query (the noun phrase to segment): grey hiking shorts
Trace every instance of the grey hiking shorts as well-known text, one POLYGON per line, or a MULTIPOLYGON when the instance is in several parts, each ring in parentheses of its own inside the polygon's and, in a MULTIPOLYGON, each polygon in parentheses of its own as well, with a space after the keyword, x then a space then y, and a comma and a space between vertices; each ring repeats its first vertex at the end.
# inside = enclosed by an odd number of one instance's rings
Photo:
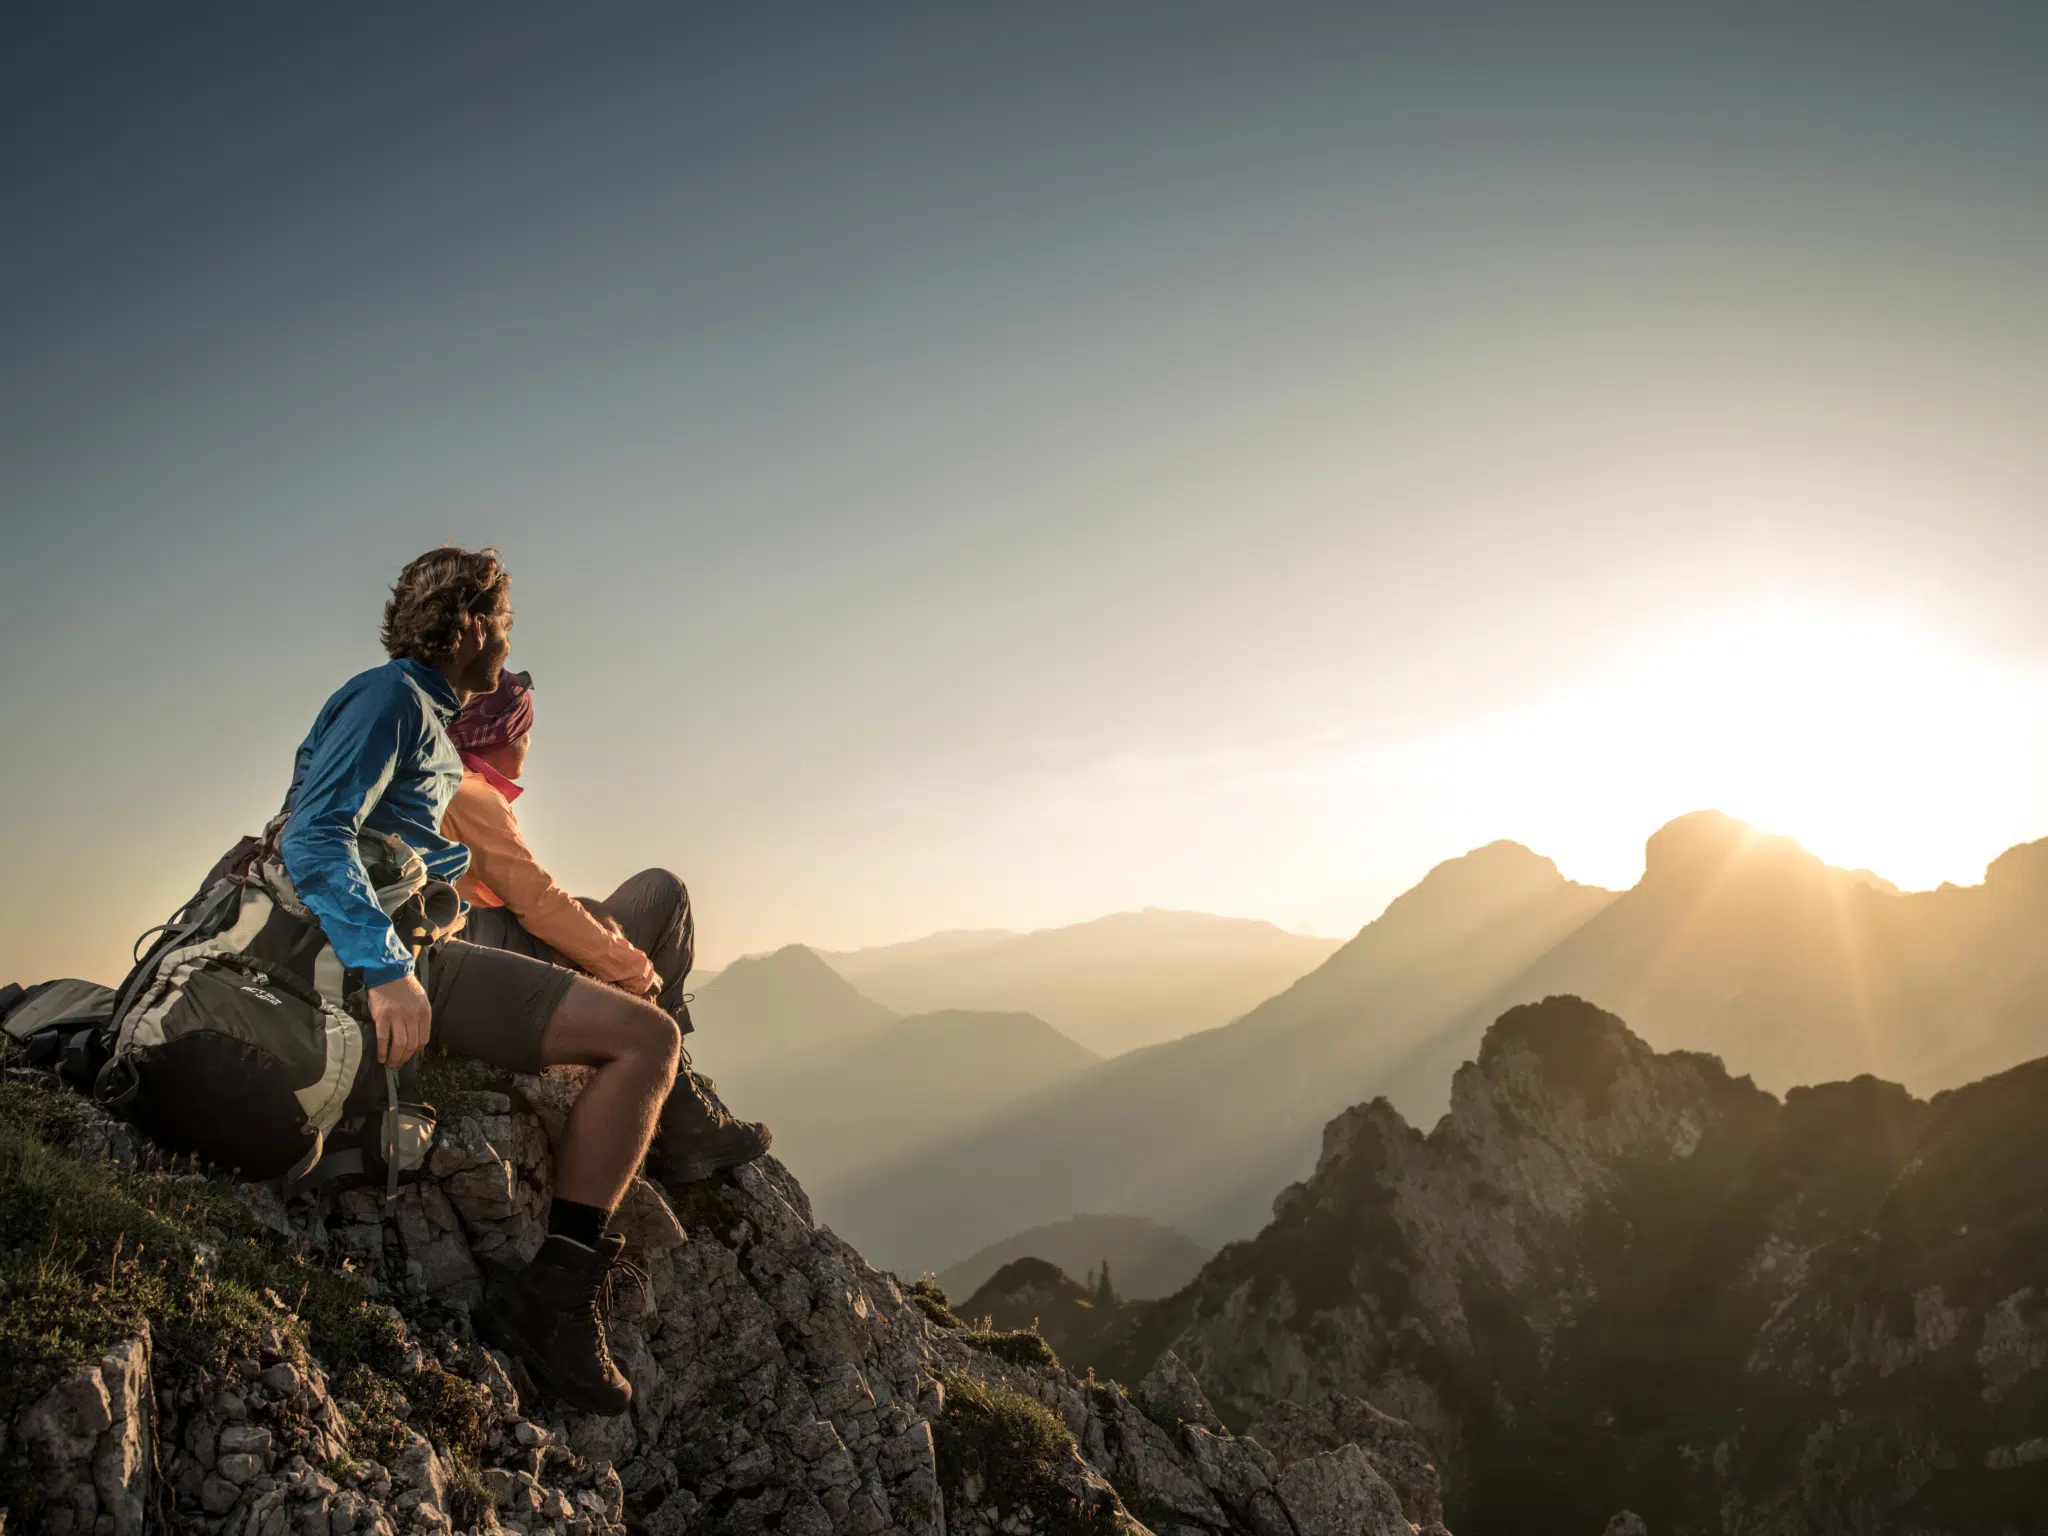
POLYGON ((435 946, 428 954, 425 980, 432 1011, 429 1049, 524 1073, 539 1073, 542 1065, 541 1046, 543 1031, 566 992, 578 979, 578 973, 519 953, 449 939, 435 946))
MULTIPOLYGON (((579 898, 596 916, 615 920, 626 939, 647 955, 662 983, 654 1001, 669 1013, 685 1035, 692 1031, 686 988, 694 957, 694 921, 687 887, 674 873, 657 868, 637 873, 602 900, 579 898)), ((552 946, 530 933, 505 907, 476 907, 468 911, 463 940, 487 947, 511 951, 556 964, 570 964, 552 946)))

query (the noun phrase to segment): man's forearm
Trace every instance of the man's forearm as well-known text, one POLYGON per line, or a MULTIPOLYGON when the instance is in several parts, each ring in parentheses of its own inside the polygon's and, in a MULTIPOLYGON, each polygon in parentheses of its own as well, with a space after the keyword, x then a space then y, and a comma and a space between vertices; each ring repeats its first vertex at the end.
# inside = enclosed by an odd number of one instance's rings
POLYGON ((377 904, 353 837, 320 828, 304 829, 295 838, 289 827, 280 849, 293 884, 345 968, 360 972, 367 986, 377 986, 412 974, 412 957, 399 940, 388 917, 377 904))

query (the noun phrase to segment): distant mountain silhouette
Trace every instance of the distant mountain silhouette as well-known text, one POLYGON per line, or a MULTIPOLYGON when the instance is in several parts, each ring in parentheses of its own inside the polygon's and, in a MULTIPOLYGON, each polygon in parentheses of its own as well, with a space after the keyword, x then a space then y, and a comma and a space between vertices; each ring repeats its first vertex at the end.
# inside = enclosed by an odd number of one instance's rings
POLYGON ((1610 901, 1611 893, 1565 881, 1551 861, 1504 841, 1441 864, 1317 970, 1231 1025, 1124 1055, 913 1160, 880 1170, 820 1203, 822 1216, 879 1261, 911 1270, 1082 1208, 1134 1212, 1171 1224, 1206 1242, 1255 1231, 1277 1190, 1313 1167, 1318 1129, 1331 1115, 1375 1091, 1375 1083, 1610 901))
POLYGON ((1218 1244, 1257 1230, 1273 1192, 1313 1166, 1317 1126, 1347 1104, 1385 1094, 1411 1121, 1426 1125, 1443 1111, 1452 1070, 1473 1055, 1488 1023, 1513 1006, 1568 992, 1624 1016, 1654 1047, 1718 1053, 1771 1089, 1874 1072, 1922 1094, 1960 1085, 2048 1051, 2048 840, 2013 848, 1992 864, 1982 885, 1903 894, 1865 871, 1835 870, 1796 845, 1710 811, 1678 818, 1649 839, 1644 878, 1621 896, 1564 882, 1550 862, 1512 843, 1495 844, 1440 866, 1320 968, 1232 1025, 1113 1060, 1062 1092, 1020 1106, 912 1166, 885 1170, 836 1197, 827 1219, 883 1262, 914 1267, 1081 1207, 1141 1213, 1218 1244))
POLYGON ((951 1010, 857 1028, 835 1044, 821 1044, 775 1058, 755 1058, 717 1072, 720 1094, 737 1114, 768 1121, 775 1133, 775 1151, 825 1210, 845 1184, 890 1161, 907 1159, 1032 1095, 1067 1086, 1101 1059, 1032 1015, 951 1010))
POLYGON ((881 948, 822 955, 828 964, 869 995, 905 1013, 945 1008, 1031 1011, 1101 1055, 1113 1055, 1227 1023, 1310 971, 1340 947, 1340 941, 1292 934, 1265 922, 1197 913, 1150 909, 1116 914, 1081 924, 1020 934, 994 930, 952 932, 881 948))
POLYGON ((949 1291, 954 1312, 974 1326, 986 1325, 995 1330, 1028 1329, 1040 1335, 1069 1369, 1078 1372, 1100 1359, 1121 1355, 1124 1342, 1144 1331, 1156 1313, 1146 1302, 1124 1299, 1119 1283, 1114 1294, 1105 1297, 1094 1283, 1078 1283, 1059 1266, 1038 1257, 1022 1257, 1005 1264, 968 1296, 949 1291))
POLYGON ((765 1063, 791 1063, 839 1047, 897 1018, 897 1012, 862 994, 807 947, 793 944, 768 955, 739 959, 700 986, 690 1007, 697 1031, 687 1041, 694 1058, 703 1069, 719 1076, 765 1063))
POLYGON ((1655 1048, 1707 1051, 1737 1064, 1767 1090, 1872 1073, 1923 1094, 1961 1085, 2048 1050, 2048 840, 2015 847, 1994 862, 1980 886, 1905 894, 1867 872, 1833 869, 1795 843, 1710 810, 1675 819, 1649 839, 1643 880, 1425 1048, 1379 1086, 1408 1116, 1432 1118, 1443 1109, 1450 1071, 1472 1054, 1492 1017, 1508 1007, 1556 993, 1573 993, 1626 1017, 1655 1048))
POLYGON ((939 1284, 957 1300, 977 1292, 1001 1268, 1026 1257, 1045 1261, 1073 1276, 1082 1276, 1107 1260, 1119 1295, 1135 1300, 1166 1296, 1188 1283, 1213 1252, 1183 1234, 1147 1218, 1121 1215, 1081 1215, 1032 1229, 983 1248, 970 1257, 939 1272, 939 1284))

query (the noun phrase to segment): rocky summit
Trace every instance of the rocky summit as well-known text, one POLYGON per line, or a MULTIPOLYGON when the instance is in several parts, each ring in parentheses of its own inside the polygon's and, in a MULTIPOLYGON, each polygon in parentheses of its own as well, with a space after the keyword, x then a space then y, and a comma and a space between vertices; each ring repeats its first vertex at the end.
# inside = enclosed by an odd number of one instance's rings
POLYGON ((1450 1112, 1425 1136, 1381 1099, 1331 1121, 1313 1177, 1282 1192, 1266 1230, 1221 1252, 1187 1290, 1147 1311, 1111 1368, 1168 1344, 1216 1394, 1221 1416, 1269 1448, 1373 1442, 1371 1404, 1402 1416, 1440 1456, 1449 1522, 1464 1532, 1594 1532, 1611 1512, 1618 1528, 1666 1533, 2011 1533, 2048 1531, 2048 1059, 1922 1101, 1871 1077, 1770 1096, 1707 1055, 1655 1052, 1614 1017, 1574 997, 1555 997, 1506 1013, 1455 1078, 1450 1112))
POLYGON ((1330 1121, 1314 1175, 1282 1192, 1262 1233, 1221 1251, 1174 1297, 1131 1303, 1023 1259, 990 1280, 961 1319, 938 1286, 881 1272, 813 1218, 804 1191, 776 1160, 668 1193, 638 1181, 616 1219, 638 1277, 614 1293, 614 1351, 636 1391, 629 1415, 564 1414, 470 1326, 488 1274, 541 1242, 553 1141, 580 1085, 574 1071, 520 1079, 443 1066, 428 1092, 443 1116, 425 1175, 389 1207, 371 1190, 296 1202, 174 1165, 42 1074, 12 1066, 0 1096, 0 1530, 66 1536, 205 1531, 210 1536, 372 1536, 470 1531, 612 1536, 737 1532, 1226 1536, 1594 1536, 2024 1536, 2048 1523, 2048 1060, 1924 1100, 1870 1077, 1771 1095, 1704 1054, 1654 1051, 1615 1017, 1570 996, 1505 1013, 1454 1080, 1451 1111, 1426 1135, 1379 1100, 1330 1121))
POLYGON ((517 1362, 480 1344, 469 1321, 491 1267, 526 1258, 543 1239, 552 1140, 579 1086, 574 1071, 536 1079, 444 1074, 430 1091, 443 1116, 426 1174, 390 1207, 366 1189, 286 1204, 267 1186, 228 1183, 163 1161, 133 1134, 35 1072, 13 1066, 0 1093, 0 1531, 41 1536, 200 1532, 229 1536, 377 1536, 465 1531, 601 1536, 707 1533, 1179 1533, 1183 1536, 1401 1536, 1443 1532, 1431 1455, 1410 1427, 1363 1409, 1323 1416, 1262 1441, 1229 1430, 1186 1365, 1166 1352, 1126 1388, 1067 1372, 1037 1333, 968 1328, 936 1287, 883 1274, 814 1220, 802 1188, 774 1159, 669 1195, 638 1181, 616 1220, 640 1278, 614 1294, 613 1350, 636 1391, 629 1415, 578 1416, 537 1395, 517 1362))

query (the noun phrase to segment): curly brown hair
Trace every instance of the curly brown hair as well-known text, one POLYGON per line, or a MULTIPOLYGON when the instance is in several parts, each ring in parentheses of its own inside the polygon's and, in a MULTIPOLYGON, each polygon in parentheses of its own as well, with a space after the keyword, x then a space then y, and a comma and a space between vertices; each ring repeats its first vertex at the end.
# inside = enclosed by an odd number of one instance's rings
POLYGON ((492 612, 505 601, 508 575, 495 549, 472 550, 450 546, 430 551, 407 564, 396 582, 384 610, 380 639, 391 658, 412 658, 433 666, 445 664, 454 653, 463 619, 473 614, 492 612))

